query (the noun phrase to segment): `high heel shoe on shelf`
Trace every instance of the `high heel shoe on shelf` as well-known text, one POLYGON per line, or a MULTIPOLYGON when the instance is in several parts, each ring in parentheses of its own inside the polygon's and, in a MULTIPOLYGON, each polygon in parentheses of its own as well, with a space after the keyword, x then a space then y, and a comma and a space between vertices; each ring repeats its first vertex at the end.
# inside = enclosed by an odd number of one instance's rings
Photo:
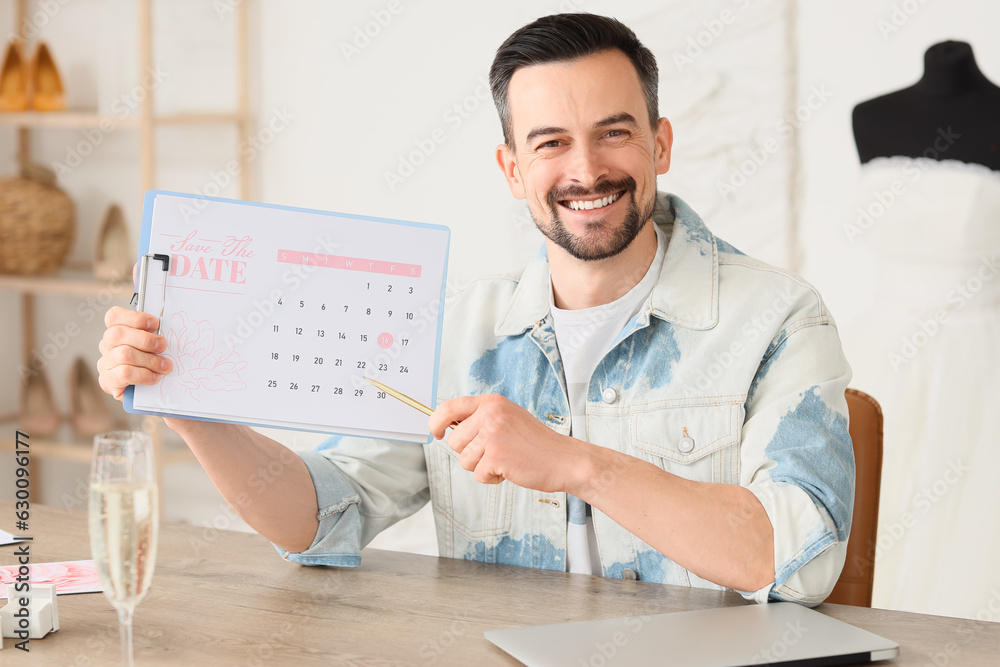
POLYGON ((95 252, 94 273, 97 278, 108 280, 119 280, 130 277, 133 263, 131 246, 127 229, 122 211, 118 205, 113 204, 109 208, 98 232, 95 252))
POLYGON ((56 411, 50 386, 45 371, 33 362, 30 366, 30 372, 21 385, 20 408, 18 420, 20 427, 30 435, 49 435, 58 430, 61 420, 60 416, 56 411))
POLYGON ((28 109, 28 81, 29 77, 28 68, 23 49, 19 42, 11 41, 8 45, 0 72, 0 112, 13 112, 24 111, 28 109))
POLYGON ((102 391, 88 364, 82 357, 78 357, 72 365, 70 375, 71 419, 75 431, 81 435, 93 435, 124 427, 124 417, 116 403, 102 391))
POLYGON ((31 69, 31 104, 36 111, 62 111, 66 110, 64 91, 62 80, 51 54, 46 44, 39 42, 31 69))

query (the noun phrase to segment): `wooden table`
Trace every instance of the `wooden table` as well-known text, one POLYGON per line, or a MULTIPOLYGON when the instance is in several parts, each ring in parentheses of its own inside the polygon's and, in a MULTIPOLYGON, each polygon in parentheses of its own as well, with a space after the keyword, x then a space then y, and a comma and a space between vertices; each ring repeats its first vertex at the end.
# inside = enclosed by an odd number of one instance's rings
MULTIPOLYGON (((463 561, 368 549, 359 568, 306 567, 283 561, 271 545, 258 535, 179 525, 163 525, 160 532, 156 572, 150 592, 137 609, 135 619, 135 653, 137 665, 466 665, 519 664, 482 637, 485 629, 644 614, 746 604, 738 594, 463 561)), ((1000 665, 1000 624, 826 604, 818 610, 896 641, 901 645, 900 658, 882 665, 1000 665)), ((14 639, 5 639, 0 665, 118 665, 120 657, 116 613, 101 593, 59 597, 60 631, 29 643, 30 654, 14 649, 14 639)), ((30 526, 32 563, 90 558, 85 513, 33 506, 30 526)), ((0 526, 14 522, 13 503, 0 502, 0 526)), ((0 565, 15 564, 14 546, 0 547, 0 565)))

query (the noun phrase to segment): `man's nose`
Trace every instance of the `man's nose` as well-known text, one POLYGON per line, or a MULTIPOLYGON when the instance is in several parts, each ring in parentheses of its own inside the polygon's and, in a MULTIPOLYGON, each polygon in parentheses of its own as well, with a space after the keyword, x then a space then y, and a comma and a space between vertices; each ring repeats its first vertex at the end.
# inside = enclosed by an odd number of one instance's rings
POLYGON ((600 151, 591 145, 578 145, 573 148, 570 170, 567 176, 573 181, 585 187, 592 187, 600 180, 608 175, 608 169, 601 157, 600 151))

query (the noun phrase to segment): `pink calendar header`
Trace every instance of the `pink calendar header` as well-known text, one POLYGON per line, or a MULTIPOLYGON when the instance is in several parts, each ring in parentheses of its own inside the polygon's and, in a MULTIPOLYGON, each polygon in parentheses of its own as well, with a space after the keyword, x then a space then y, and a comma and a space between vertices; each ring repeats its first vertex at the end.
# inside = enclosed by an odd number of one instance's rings
POLYGON ((361 258, 347 257, 283 249, 278 249, 277 254, 277 262, 300 264, 354 271, 385 274, 419 278, 422 270, 420 265, 361 258))

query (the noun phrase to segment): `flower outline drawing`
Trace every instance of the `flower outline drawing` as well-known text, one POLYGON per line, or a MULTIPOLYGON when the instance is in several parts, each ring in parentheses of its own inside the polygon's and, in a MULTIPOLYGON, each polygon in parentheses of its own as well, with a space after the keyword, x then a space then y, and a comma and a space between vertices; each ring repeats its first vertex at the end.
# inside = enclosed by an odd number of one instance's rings
POLYGON ((206 392, 230 392, 244 390, 247 386, 240 376, 247 364, 229 342, 219 336, 209 320, 195 320, 185 311, 178 311, 172 315, 163 334, 167 342, 167 347, 163 355, 173 363, 173 369, 159 381, 161 397, 177 399, 189 398, 199 403, 206 392))

